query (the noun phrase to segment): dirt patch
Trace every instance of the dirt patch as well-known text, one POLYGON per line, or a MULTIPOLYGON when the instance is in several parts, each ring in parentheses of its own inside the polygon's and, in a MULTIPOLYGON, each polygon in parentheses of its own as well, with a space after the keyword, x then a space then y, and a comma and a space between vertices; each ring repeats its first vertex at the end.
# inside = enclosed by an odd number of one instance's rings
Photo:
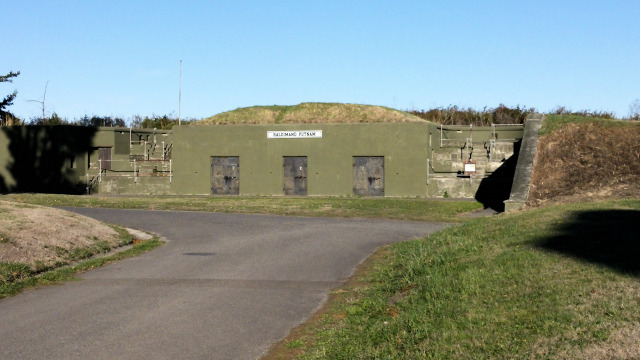
POLYGON ((74 250, 94 246, 100 243, 112 247, 117 245, 119 241, 119 235, 115 230, 105 224, 98 221, 81 215, 58 209, 12 202, 0 201, 0 262, 17 262, 29 265, 33 268, 52 265, 66 261, 74 250))
POLYGON ((528 205, 539 205, 547 203, 568 202, 629 197, 640 197, 640 182, 638 178, 640 171, 640 124, 633 123, 623 126, 609 126, 597 123, 576 123, 567 125, 549 134, 541 136, 538 143, 528 205))

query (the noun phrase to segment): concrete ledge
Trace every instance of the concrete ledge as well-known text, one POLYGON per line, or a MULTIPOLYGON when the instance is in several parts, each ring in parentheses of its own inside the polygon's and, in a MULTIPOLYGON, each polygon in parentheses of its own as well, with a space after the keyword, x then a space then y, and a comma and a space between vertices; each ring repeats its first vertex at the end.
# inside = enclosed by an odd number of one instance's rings
POLYGON ((506 212, 516 210, 522 209, 525 205, 528 198, 534 160, 536 152, 537 142, 544 115, 540 114, 532 114, 526 119, 522 142, 518 158, 514 177, 511 189, 510 198, 504 202, 506 212))
POLYGON ((519 210, 525 207, 526 202, 522 201, 519 201, 507 200, 504 202, 505 206, 505 212, 508 212, 512 211, 519 210))

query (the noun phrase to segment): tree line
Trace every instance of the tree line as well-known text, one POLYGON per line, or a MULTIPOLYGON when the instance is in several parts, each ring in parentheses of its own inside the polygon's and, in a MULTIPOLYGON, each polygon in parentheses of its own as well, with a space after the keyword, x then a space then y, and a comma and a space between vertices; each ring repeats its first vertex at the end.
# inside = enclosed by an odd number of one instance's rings
MULTIPOLYGON (((485 107, 481 110, 470 108, 464 108, 453 105, 425 110, 407 110, 407 112, 427 120, 446 125, 468 125, 485 126, 493 124, 522 124, 529 114, 536 112, 535 108, 528 108, 523 106, 509 107, 501 104, 494 108, 485 107)), ((43 105, 43 117, 35 117, 27 121, 22 120, 5 109, 10 106, 17 95, 15 90, 10 94, 4 97, 0 103, 0 126, 7 125, 74 125, 92 127, 127 127, 127 122, 122 117, 87 115, 70 121, 54 112, 48 117, 44 116, 44 103, 43 105)), ((196 119, 180 120, 170 115, 155 115, 142 117, 137 115, 129 120, 129 127, 136 128, 152 128, 168 130, 179 123, 188 123, 196 119)), ((557 108, 548 112, 549 114, 568 115, 577 115, 610 119, 616 119, 615 114, 611 112, 586 110, 574 111, 559 105, 557 108)), ((630 110, 628 120, 640 120, 640 99, 636 99, 630 106, 630 110)), ((10 82, 21 73, 11 71, 6 75, 0 75, 0 82, 10 82)))
MULTIPOLYGON (((0 104, 0 126, 15 125, 13 126, 28 125, 73 125, 89 127, 128 127, 126 120, 120 117, 109 116, 85 115, 79 119, 69 120, 60 116, 55 112, 48 116, 44 116, 44 104, 43 106, 43 117, 34 117, 28 120, 24 120, 19 118, 6 109, 12 105, 18 93, 15 89, 12 93, 3 98, 0 104)), ((152 128, 168 130, 179 123, 188 123, 194 121, 193 119, 178 121, 180 120, 170 115, 154 115, 142 117, 137 115, 129 120, 129 127, 136 128, 152 128)), ((0 83, 6 82, 11 83, 15 77, 19 76, 20 72, 11 71, 5 75, 0 75, 0 83)))
MULTIPOLYGON (((54 112, 50 117, 40 118, 33 118, 24 125, 74 125, 92 127, 120 127, 143 128, 152 128, 168 130, 179 123, 178 119, 169 115, 154 115, 142 117, 138 115, 134 116, 127 122, 124 118, 111 116, 98 116, 94 115, 90 116, 86 115, 78 119, 72 121, 62 118, 54 112)), ((185 124, 194 120, 181 120, 180 122, 185 124)))
MULTIPOLYGON (((470 108, 464 108, 453 105, 446 107, 435 108, 428 110, 408 110, 408 112, 426 120, 446 125, 462 125, 487 126, 493 124, 523 124, 526 118, 529 114, 537 112, 535 108, 530 108, 518 106, 509 108, 503 104, 498 105, 500 106, 494 108, 486 107, 481 110, 470 108)), ((570 115, 606 119, 618 119, 614 112, 603 111, 581 110, 575 111, 563 106, 559 106, 554 109, 544 113, 546 114, 561 115, 570 115)), ((629 116, 622 119, 640 121, 640 99, 636 99, 629 107, 629 116)))

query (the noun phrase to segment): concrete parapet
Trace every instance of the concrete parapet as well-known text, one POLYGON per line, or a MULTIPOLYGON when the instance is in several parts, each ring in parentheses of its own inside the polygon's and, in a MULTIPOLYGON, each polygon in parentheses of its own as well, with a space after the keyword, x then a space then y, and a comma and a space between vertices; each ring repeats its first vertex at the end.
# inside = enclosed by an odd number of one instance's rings
POLYGON ((510 211, 522 209, 525 205, 528 197, 537 145, 537 142, 544 117, 542 114, 532 114, 526 121, 521 145, 510 195, 509 199, 504 202, 505 206, 505 211, 510 211))

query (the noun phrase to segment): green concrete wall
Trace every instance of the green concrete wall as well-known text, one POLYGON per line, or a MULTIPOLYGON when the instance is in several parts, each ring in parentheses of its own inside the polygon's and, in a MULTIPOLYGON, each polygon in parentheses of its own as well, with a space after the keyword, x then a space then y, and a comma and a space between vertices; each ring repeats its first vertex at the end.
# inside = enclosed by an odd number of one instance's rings
POLYGON ((353 196, 353 156, 384 156, 385 166, 385 196, 426 196, 426 161, 428 154, 429 123, 374 123, 369 124, 306 124, 284 125, 184 126, 173 129, 174 146, 172 155, 174 176, 172 190, 180 194, 211 194, 211 169, 210 160, 212 156, 240 156, 240 195, 283 195, 283 156, 308 156, 308 196, 353 196), (267 131, 283 131, 322 130, 322 138, 282 139, 267 139, 267 131))
POLYGON ((86 181, 98 175, 98 148, 108 148, 112 158, 111 170, 102 172, 103 184, 93 190, 107 193, 166 194, 211 194, 211 156, 238 156, 240 160, 240 195, 283 196, 283 156, 307 156, 307 195, 312 196, 354 196, 353 156, 384 156, 384 195, 391 197, 428 197, 432 196, 473 197, 483 178, 491 176, 495 184, 500 169, 514 147, 508 140, 522 138, 522 127, 497 127, 494 134, 490 127, 443 126, 427 122, 411 123, 314 124, 260 125, 192 125, 176 127, 169 133, 152 130, 131 130, 124 128, 105 128, 91 129, 71 126, 43 127, 4 127, 0 133, 0 191, 64 192, 86 186, 86 181), (473 140, 473 160, 477 159, 482 172, 471 180, 458 176, 467 153, 463 145, 470 136, 473 140), (322 130, 322 138, 268 139, 267 131, 296 131, 322 130), (170 161, 163 161, 162 141, 171 145, 170 161), (496 138, 505 142, 495 145, 490 157, 486 146, 496 138), (431 181, 427 185, 427 159, 431 181))
POLYGON ((97 129, 74 126, 14 126, 0 128, 0 192, 57 192, 70 193, 82 191, 83 186, 79 180, 85 175, 87 152, 91 147, 93 142, 98 136, 97 129))
POLYGON ((170 179, 168 176, 156 177, 147 177, 141 176, 134 179, 133 177, 110 177, 104 176, 101 182, 97 183, 94 189, 95 192, 99 193, 122 194, 151 195, 163 195, 172 194, 170 187, 170 179))
MULTIPOLYGON (((88 175, 93 176, 98 173, 98 148, 110 148, 113 171, 131 172, 129 137, 129 129, 108 127, 94 128, 75 126, 13 126, 9 127, 0 127, 0 192, 26 191, 45 192, 84 192, 88 175)), ((135 130, 147 137, 154 130, 135 130)))

